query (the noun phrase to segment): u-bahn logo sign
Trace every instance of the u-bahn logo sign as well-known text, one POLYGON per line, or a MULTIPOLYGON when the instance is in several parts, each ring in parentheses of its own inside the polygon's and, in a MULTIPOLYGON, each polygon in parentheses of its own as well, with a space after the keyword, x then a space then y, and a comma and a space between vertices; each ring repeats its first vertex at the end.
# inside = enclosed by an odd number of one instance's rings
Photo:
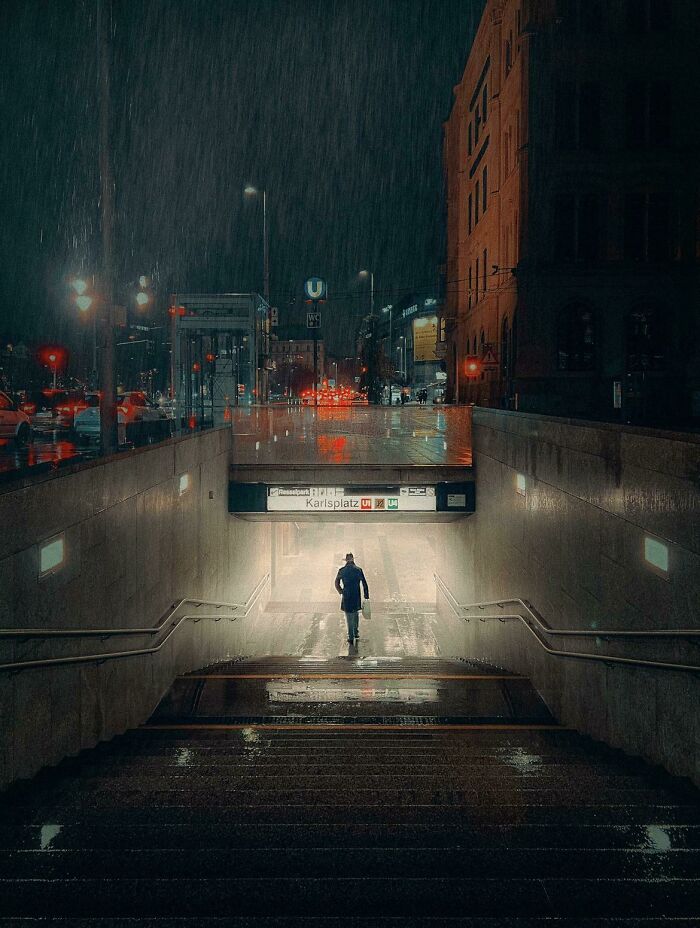
POLYGON ((327 286, 325 281, 318 277, 310 277, 305 281, 304 288, 305 298, 310 301, 318 301, 325 300, 327 292, 327 286))

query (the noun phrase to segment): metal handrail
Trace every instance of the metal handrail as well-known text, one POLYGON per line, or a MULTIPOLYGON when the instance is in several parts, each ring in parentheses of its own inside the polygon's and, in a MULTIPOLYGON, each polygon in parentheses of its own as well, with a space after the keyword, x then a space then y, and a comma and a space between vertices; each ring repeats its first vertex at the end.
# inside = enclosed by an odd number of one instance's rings
MULTIPOLYGON (((156 635, 161 631, 170 616, 187 603, 192 604, 197 608, 204 605, 235 610, 246 607, 246 603, 233 603, 192 599, 182 599, 172 606, 162 621, 158 624, 150 627, 108 628, 78 628, 46 629, 38 627, 34 628, 0 628, 0 639, 25 638, 39 637, 44 638, 105 637, 140 635, 156 635)), ((203 616, 199 618, 212 618, 216 616, 203 616)), ((223 618, 228 616, 219 616, 223 618)))
MULTIPOLYGON (((238 615, 203 614, 185 614, 178 616, 171 622, 167 632, 159 643, 147 648, 139 648, 95 654, 33 660, 0 664, 0 671, 15 672, 31 668, 94 662, 100 663, 107 660, 155 653, 160 651, 174 633, 187 621, 198 622, 204 620, 219 621, 223 619, 235 621, 248 615, 262 593, 270 578, 270 574, 266 573, 257 584, 247 601, 236 608, 243 610, 238 615)), ((198 599, 192 600, 185 599, 180 601, 168 611, 166 618, 155 628, 159 631, 165 628, 169 621, 183 604, 193 602, 200 605, 222 605, 198 599)), ((104 635, 119 636, 123 630, 105 629, 104 635)))
POLYGON ((520 621, 535 639, 542 649, 552 656, 609 663, 614 663, 688 672, 700 672, 700 665, 691 665, 637 658, 628 658, 612 655, 593 654, 552 648, 539 634, 557 635, 592 636, 597 638, 618 637, 651 638, 666 637, 683 637, 694 638, 700 636, 698 630, 668 630, 624 632, 602 631, 552 629, 536 611, 526 602, 520 599, 512 599, 463 605, 459 603, 439 575, 434 573, 434 580, 456 615, 466 621, 476 617, 481 621, 495 620, 500 621, 520 621), (507 603, 516 603, 522 605, 537 625, 535 629, 528 619, 519 613, 476 616, 464 615, 470 610, 496 606, 502 606, 507 603))

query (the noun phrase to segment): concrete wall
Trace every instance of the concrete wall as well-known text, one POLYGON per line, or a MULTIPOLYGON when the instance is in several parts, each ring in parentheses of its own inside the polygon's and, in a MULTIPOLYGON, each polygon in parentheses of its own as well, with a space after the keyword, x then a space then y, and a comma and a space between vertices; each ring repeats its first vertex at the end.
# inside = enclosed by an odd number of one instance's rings
MULTIPOLYGON (((270 525, 235 520, 226 509, 232 432, 223 428, 72 468, 71 472, 6 490, 0 497, 0 628, 143 627, 155 625, 177 599, 192 598, 238 602, 245 600, 270 563, 270 525), (56 572, 40 579, 40 543, 62 533, 65 540, 66 564, 56 572), (190 474, 189 488, 180 496, 180 475, 190 474)), ((158 655, 0 674, 0 786, 145 721, 176 674, 237 652, 242 629, 230 622, 185 624, 158 655)), ((150 646, 154 638, 138 636, 97 640, 44 641, 30 638, 13 643, 0 638, 0 662, 150 646)))
MULTIPOLYGON (((619 629, 698 628, 700 613, 700 437, 476 408, 473 430, 477 507, 476 515, 445 530, 441 573, 461 604, 517 596, 532 603, 551 626, 564 628, 619 629), (643 557, 644 537, 649 532, 670 547, 670 569, 666 580, 648 568, 643 557), (526 477, 525 496, 516 493, 516 474, 526 477)), ((474 621, 464 626, 465 653, 529 675, 561 722, 699 781, 700 681, 696 675, 549 657, 520 624, 474 621)), ((633 647, 602 639, 551 639, 554 647, 609 653, 700 663, 700 647, 661 642, 633 647)))

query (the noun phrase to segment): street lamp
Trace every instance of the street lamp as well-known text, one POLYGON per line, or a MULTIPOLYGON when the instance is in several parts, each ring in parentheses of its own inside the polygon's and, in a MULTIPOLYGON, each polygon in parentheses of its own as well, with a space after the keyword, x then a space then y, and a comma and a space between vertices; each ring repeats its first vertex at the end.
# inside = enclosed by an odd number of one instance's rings
POLYGON ((252 185, 247 185, 244 189, 244 194, 248 196, 255 196, 261 193, 263 206, 263 270, 264 274, 263 287, 263 295, 269 307, 270 301, 269 270, 269 233, 267 219, 267 212, 266 201, 267 197, 265 188, 260 190, 252 185))
MULTIPOLYGON (((83 277, 75 278, 71 281, 71 287, 75 294, 75 303, 79 311, 84 314, 88 312, 93 306, 95 302, 94 297, 88 292, 89 288, 89 284, 83 277)), ((97 315, 95 306, 92 321, 92 370, 91 374, 92 386, 96 387, 97 371, 97 315)))
POLYGON ((359 270, 359 276, 365 278, 369 277, 370 283, 370 309, 371 315, 374 315, 374 275, 373 271, 363 270, 359 270))

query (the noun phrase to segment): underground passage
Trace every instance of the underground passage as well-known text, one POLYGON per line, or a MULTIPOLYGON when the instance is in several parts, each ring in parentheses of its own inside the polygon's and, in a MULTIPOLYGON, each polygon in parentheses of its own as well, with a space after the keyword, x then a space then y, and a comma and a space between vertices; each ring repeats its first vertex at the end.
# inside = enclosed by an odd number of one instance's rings
POLYGON ((0 508, 26 514, 1 562, 15 605, 0 628, 0 706, 2 713, 0 820, 0 924, 106 925, 371 926, 407 925, 572 926, 691 924, 697 916, 700 814, 697 759, 698 633, 690 619, 693 579, 691 514, 662 531, 658 508, 684 492, 677 461, 696 447, 669 449, 661 435, 490 409, 240 409, 230 424, 3 489, 0 508), (350 552, 368 583, 369 605, 352 642, 334 580, 350 552), (652 472, 657 490, 639 503, 652 472))

